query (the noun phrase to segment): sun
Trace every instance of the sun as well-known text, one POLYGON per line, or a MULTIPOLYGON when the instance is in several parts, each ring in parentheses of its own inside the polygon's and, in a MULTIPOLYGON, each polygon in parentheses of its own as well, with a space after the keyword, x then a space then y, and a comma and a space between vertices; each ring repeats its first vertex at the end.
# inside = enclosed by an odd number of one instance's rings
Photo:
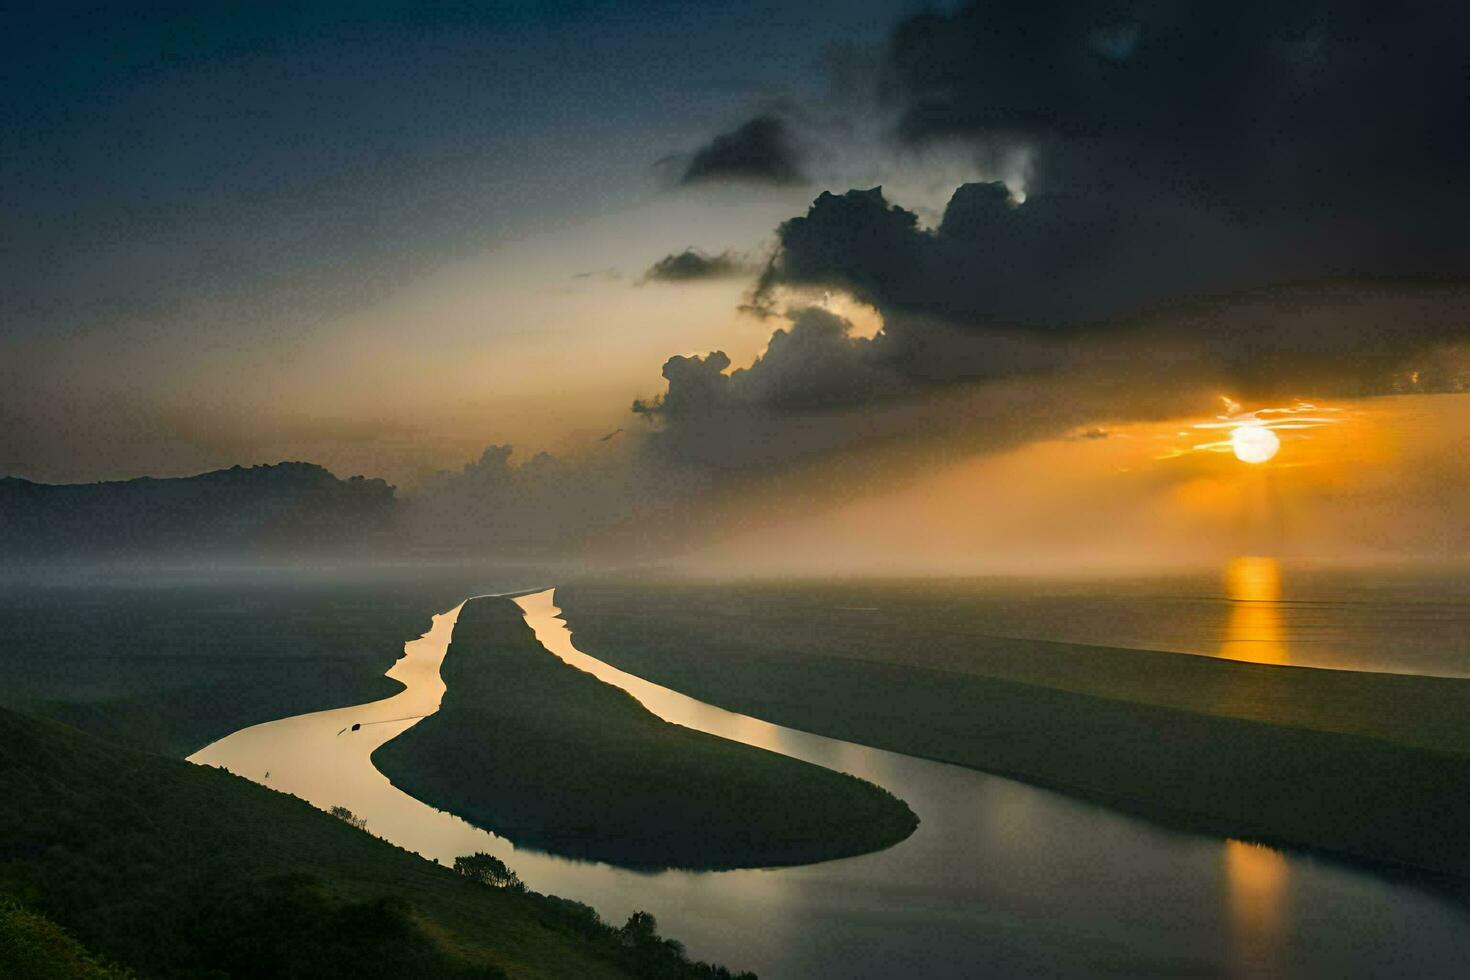
MULTIPOLYGON (((1187 429, 1176 430, 1171 438, 1189 438, 1193 431, 1200 430, 1216 434, 1212 439, 1186 446, 1176 444, 1153 458, 1161 460, 1174 459, 1194 453, 1232 453, 1239 461, 1253 465, 1263 464, 1275 458, 1281 449, 1283 431, 1312 430, 1348 422, 1351 415, 1342 408, 1301 401, 1282 407, 1265 407, 1246 411, 1240 402, 1221 395, 1227 411, 1206 421, 1194 422, 1187 429)), ((1295 459, 1292 465, 1303 465, 1295 459)))
POLYGON ((1230 435, 1230 444, 1235 455, 1240 461, 1251 464, 1265 463, 1274 457, 1280 449, 1280 439, 1270 428, 1259 424, 1246 424, 1234 428, 1230 435))

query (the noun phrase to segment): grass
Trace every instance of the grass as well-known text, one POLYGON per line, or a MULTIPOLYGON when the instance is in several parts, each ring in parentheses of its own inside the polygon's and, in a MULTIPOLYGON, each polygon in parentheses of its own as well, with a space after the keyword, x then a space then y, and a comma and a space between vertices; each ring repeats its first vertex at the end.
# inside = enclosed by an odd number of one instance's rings
POLYGON ((399 787, 432 805, 452 811, 523 846, 636 867, 724 868, 797 864, 878 850, 910 835, 918 821, 903 802, 869 783, 791 758, 662 722, 626 693, 563 663, 539 645, 516 604, 502 598, 471 601, 462 611, 442 670, 448 689, 440 711, 377 750, 373 762, 399 787))
POLYGON ((581 650, 636 674, 720 706, 787 726, 1028 780, 1181 827, 1311 849, 1466 879, 1470 868, 1470 681, 1267 666, 1167 653, 1000 639, 968 629, 962 605, 926 600, 912 586, 680 586, 600 582, 561 587, 557 596, 581 650), (859 618, 832 605, 880 606, 883 616, 859 618))
POLYGON ((10 899, 0 898, 0 976, 30 980, 126 980, 133 975, 102 960, 90 952, 53 922, 10 899))
POLYGON ((552 897, 480 885, 289 797, 218 770, 114 746, 58 723, 0 710, 0 966, 7 975, 27 975, 9 968, 17 962, 38 977, 54 965, 65 975, 117 976, 109 962, 150 977, 446 977, 607 978, 656 976, 712 980, 729 974, 682 958, 641 919, 620 931, 600 923, 588 907, 552 897))

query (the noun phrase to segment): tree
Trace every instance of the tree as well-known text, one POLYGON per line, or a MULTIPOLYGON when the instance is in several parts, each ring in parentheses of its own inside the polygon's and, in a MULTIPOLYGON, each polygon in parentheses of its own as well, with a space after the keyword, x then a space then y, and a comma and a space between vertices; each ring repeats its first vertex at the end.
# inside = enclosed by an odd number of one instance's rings
POLYGON ((365 818, 356 816, 349 808, 341 806, 332 806, 328 812, 332 815, 340 819, 359 830, 365 830, 367 822, 365 818))
POLYGON ((644 945, 658 941, 656 918, 652 914, 645 911, 640 910, 632 913, 621 930, 625 942, 631 945, 644 945))
POLYGON ((487 853, 479 852, 472 855, 456 857, 453 867, 456 872, 474 881, 494 887, 523 891, 525 887, 516 873, 510 869, 499 859, 487 853))

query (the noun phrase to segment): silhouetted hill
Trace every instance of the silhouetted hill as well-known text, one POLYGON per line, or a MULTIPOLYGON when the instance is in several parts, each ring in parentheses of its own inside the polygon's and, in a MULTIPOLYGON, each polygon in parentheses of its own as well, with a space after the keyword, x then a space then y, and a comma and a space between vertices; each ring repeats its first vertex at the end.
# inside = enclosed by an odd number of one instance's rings
POLYGON ((646 913, 620 929, 603 923, 587 905, 518 888, 488 887, 388 843, 302 801, 219 770, 114 746, 65 726, 0 709, 0 977, 117 977, 109 961, 145 977, 234 978, 449 978, 755 980, 687 959, 679 946, 657 936, 646 913))
POLYGON ((106 556, 286 555, 362 550, 382 541, 391 530, 396 509, 395 489, 384 481, 356 476, 343 481, 318 464, 284 462, 273 465, 231 468, 183 478, 141 478, 124 481, 62 485, 42 484, 16 478, 0 478, 0 553, 7 557, 61 558, 106 556))

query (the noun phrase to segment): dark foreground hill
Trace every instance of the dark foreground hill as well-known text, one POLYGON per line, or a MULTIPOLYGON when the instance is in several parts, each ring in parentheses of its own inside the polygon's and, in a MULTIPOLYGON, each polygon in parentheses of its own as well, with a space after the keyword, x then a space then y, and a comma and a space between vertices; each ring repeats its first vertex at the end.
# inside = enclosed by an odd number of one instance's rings
POLYGON ((274 465, 236 467, 183 478, 141 478, 123 481, 62 485, 42 484, 12 477, 0 478, 0 553, 6 560, 43 558, 55 560, 109 557, 143 558, 231 555, 293 555, 363 550, 391 533, 396 505, 394 488, 382 480, 357 476, 342 481, 320 465, 285 461, 274 465))
POLYGON ((146 977, 345 977, 720 978, 728 972, 685 960, 677 947, 652 933, 650 919, 637 917, 621 930, 606 926, 584 905, 535 893, 480 884, 385 842, 299 801, 218 770, 112 746, 57 723, 0 710, 0 976, 118 976, 112 964, 146 977))
POLYGON ((629 866, 709 869, 800 864, 880 850, 910 836, 919 821, 905 803, 871 783, 786 756, 664 722, 623 691, 566 664, 541 646, 517 605, 509 599, 483 598, 469 601, 460 614, 442 671, 447 687, 440 711, 376 750, 372 761, 397 785, 424 802, 449 810, 523 846, 629 866))

